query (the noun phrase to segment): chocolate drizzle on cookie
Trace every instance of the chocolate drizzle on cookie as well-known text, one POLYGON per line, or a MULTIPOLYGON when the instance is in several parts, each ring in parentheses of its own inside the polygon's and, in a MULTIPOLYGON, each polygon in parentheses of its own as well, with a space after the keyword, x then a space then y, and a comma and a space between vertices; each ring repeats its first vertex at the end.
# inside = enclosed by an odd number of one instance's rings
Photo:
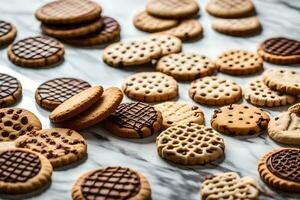
POLYGON ((10 23, 0 20, 0 37, 1 37, 9 33, 12 29, 12 27, 10 23))
POLYGON ((286 56, 300 55, 300 42, 295 40, 290 39, 281 37, 276 37, 278 38, 271 38, 263 42, 261 46, 264 51, 271 54, 275 55, 286 56))
POLYGON ((141 186, 140 178, 137 173, 133 171, 128 168, 120 167, 106 167, 108 168, 101 169, 96 171, 84 179, 81 185, 81 192, 85 199, 93 200, 96 199, 125 199, 129 199, 133 197, 139 193, 141 186))
POLYGON ((32 153, 21 151, 6 151, 1 154, 0 155, 0 181, 12 183, 25 182, 34 177, 38 174, 41 169, 41 162, 38 156, 32 153))
POLYGON ((267 160, 267 166, 270 171, 275 175, 279 177, 287 180, 296 182, 300 183, 300 149, 284 149, 271 155, 267 160))
POLYGON ((19 81, 15 78, 9 75, 0 73, 0 108, 5 107, 6 107, 6 102, 1 100, 9 96, 12 96, 15 101, 17 100, 14 95, 14 93, 18 90, 20 86, 19 81))

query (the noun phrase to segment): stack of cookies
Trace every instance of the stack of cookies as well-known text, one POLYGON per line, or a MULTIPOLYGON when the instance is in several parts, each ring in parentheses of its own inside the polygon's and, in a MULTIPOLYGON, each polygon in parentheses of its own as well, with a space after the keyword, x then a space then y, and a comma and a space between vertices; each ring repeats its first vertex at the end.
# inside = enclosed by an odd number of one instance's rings
POLYGON ((146 32, 160 32, 169 34, 177 37, 184 41, 185 40, 192 40, 197 39, 202 36, 203 29, 201 25, 198 20, 194 18, 199 11, 199 6, 197 2, 193 0, 151 0, 147 3, 146 10, 139 13, 134 17, 133 22, 134 26, 139 29, 146 32))
POLYGON ((43 6, 37 10, 35 14, 36 18, 42 22, 41 28, 44 34, 57 38, 66 43, 81 46, 101 45, 107 43, 114 41, 119 39, 120 33, 120 27, 117 21, 112 18, 104 16, 101 16, 102 8, 101 6, 93 1, 85 0, 62 0, 58 1, 54 1, 43 6))

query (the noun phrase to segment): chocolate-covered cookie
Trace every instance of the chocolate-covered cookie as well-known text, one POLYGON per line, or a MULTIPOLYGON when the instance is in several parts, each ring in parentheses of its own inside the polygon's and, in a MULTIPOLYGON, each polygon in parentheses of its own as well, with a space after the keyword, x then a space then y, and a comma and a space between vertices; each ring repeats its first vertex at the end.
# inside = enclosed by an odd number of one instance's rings
POLYGON ((8 22, 1 20, 0 21, 0 46, 10 43, 15 39, 17 32, 16 27, 12 24, 8 22))
POLYGON ((18 101, 19 101, 22 95, 22 88, 21 84, 16 78, 11 76, 7 74, 0 73, 0 108, 2 108, 10 106, 14 104, 18 101))

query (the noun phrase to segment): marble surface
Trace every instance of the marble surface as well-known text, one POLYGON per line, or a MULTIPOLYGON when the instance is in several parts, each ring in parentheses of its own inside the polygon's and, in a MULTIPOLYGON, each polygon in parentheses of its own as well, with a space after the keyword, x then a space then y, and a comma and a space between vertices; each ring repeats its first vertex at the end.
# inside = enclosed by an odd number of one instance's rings
MULTIPOLYGON (((180 200, 196 200, 200 198, 199 189, 201 183, 206 175, 220 172, 235 171, 244 176, 255 176, 268 192, 269 196, 262 195, 262 199, 293 200, 300 199, 300 196, 293 193, 285 193, 271 190, 260 181, 256 166, 261 155, 280 145, 275 143, 264 133, 256 137, 238 138, 224 136, 226 148, 224 159, 205 166, 184 167, 167 162, 158 156, 155 145, 155 137, 139 140, 127 140, 113 136, 98 125, 94 127, 81 132, 88 142, 88 158, 77 165, 68 168, 54 171, 51 184, 48 189, 31 199, 53 200, 71 199, 71 188, 78 177, 83 173, 94 168, 111 165, 121 165, 131 167, 145 174, 152 186, 152 200, 163 200, 167 199, 180 200)), ((40 69, 28 69, 16 66, 9 62, 6 55, 6 48, 0 49, 0 72, 10 74, 16 77, 23 83, 23 97, 20 103, 16 106, 28 109, 35 113, 41 120, 44 128, 52 127, 47 117, 49 113, 35 104, 34 95, 35 89, 43 82, 54 77, 77 77, 88 81, 92 84, 100 84, 105 87, 112 86, 121 86, 123 79, 129 75, 139 71, 154 71, 153 67, 136 67, 125 69, 118 69, 110 67, 102 62, 102 51, 101 47, 93 48, 76 48, 66 45, 65 61, 56 67, 40 69)), ((198 41, 184 44, 183 52, 194 52, 204 54, 213 59, 224 50, 239 48, 254 51, 257 43, 269 37, 281 35, 300 40, 300 0, 254 0, 257 10, 257 15, 262 22, 263 30, 261 34, 252 37, 242 38, 236 38, 220 34, 212 30, 211 23, 213 18, 206 13, 204 9, 206 1, 200 0, 201 10, 199 18, 204 28, 204 37, 198 41)), ((48 1, 41 0, 1 0, 0 7, 1 19, 9 21, 15 24, 18 30, 17 39, 40 34, 39 22, 35 19, 33 14, 36 9, 48 1)), ((113 16, 121 23, 123 40, 131 39, 148 35, 134 28, 132 21, 133 15, 144 8, 147 0, 97 0, 104 8, 104 15, 113 16)), ((189 83, 180 83, 180 96, 179 101, 184 101, 194 104, 188 95, 189 83)), ((218 73, 219 76, 234 80, 242 86, 248 81, 260 75, 240 77, 233 77, 218 73)), ((202 107, 205 112, 206 125, 210 126, 209 121, 214 108, 202 107)), ((267 109, 271 117, 288 108, 286 107, 267 109)), ((278 67, 265 62, 265 68, 278 67)), ((287 66, 299 71, 297 66, 287 66)), ((125 97, 124 102, 131 101, 125 97)))

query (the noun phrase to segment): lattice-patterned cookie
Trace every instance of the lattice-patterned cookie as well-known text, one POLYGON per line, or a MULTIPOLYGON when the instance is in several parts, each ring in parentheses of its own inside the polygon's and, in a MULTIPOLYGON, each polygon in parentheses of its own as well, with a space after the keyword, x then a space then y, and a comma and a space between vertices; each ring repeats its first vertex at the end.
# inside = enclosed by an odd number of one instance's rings
POLYGON ((15 142, 16 147, 25 148, 42 154, 48 158, 54 168, 64 166, 72 163, 76 161, 81 159, 87 155, 87 145, 83 137, 78 133, 74 131, 69 129, 57 128, 51 128, 49 129, 45 129, 37 131, 28 132, 28 133, 18 138, 15 142))
POLYGON ((25 67, 30 67, 32 68, 49 66, 57 63, 61 61, 64 55, 64 45, 60 42, 55 39, 45 36, 39 36, 35 37, 31 37, 20 40, 13 44, 8 47, 8 57, 14 64, 25 67))
POLYGON ((197 2, 192 0, 151 0, 147 3, 146 10, 149 14, 157 17, 166 18, 168 19, 171 18, 177 19, 182 18, 187 18, 193 16, 197 14, 199 10, 199 6, 197 2))
POLYGON ((252 106, 237 104, 231 104, 233 105, 225 106, 215 110, 211 120, 211 126, 217 131, 222 133, 231 135, 235 136, 244 135, 251 135, 259 133, 266 129, 268 125, 270 119, 267 113, 260 109, 256 107, 252 106))
POLYGON ((294 96, 283 94, 277 91, 272 90, 267 86, 265 85, 261 79, 255 79, 250 81, 249 81, 243 90, 243 94, 244 98, 252 104, 255 105, 269 107, 281 106, 293 103, 297 100, 294 96))
POLYGON ((263 74, 262 79, 265 84, 270 88, 277 91, 288 94, 293 95, 299 95, 300 93, 300 73, 293 70, 291 70, 283 68, 271 68, 273 69, 269 69, 263 74))
POLYGON ((210 77, 205 77, 198 79, 197 79, 190 84, 189 92, 189 96, 195 101, 199 103, 212 106, 213 105, 219 105, 217 106, 225 105, 237 102, 238 101, 242 98, 242 90, 240 86, 236 83, 230 80, 227 80, 219 78, 215 76, 208 76, 210 77))
POLYGON ((1 20, 0 21, 0 46, 10 43, 15 39, 17 32, 16 27, 12 24, 8 22, 1 20))
POLYGON ((182 44, 181 40, 174 36, 165 34, 153 34, 146 39, 146 41, 150 41, 156 43, 162 50, 162 54, 161 56, 169 55, 169 54, 181 52, 182 48, 182 44))
POLYGON ((175 79, 169 76, 159 72, 140 72, 142 73, 137 73, 128 77, 124 82, 122 87, 123 91, 127 96, 131 98, 139 101, 150 102, 157 102, 169 100, 174 98, 178 96, 178 84, 175 79))
POLYGON ((161 129, 162 121, 162 117, 160 112, 152 106, 148 104, 140 102, 135 103, 124 103, 119 106, 117 110, 114 111, 105 121, 105 127, 111 132, 121 137, 130 138, 143 138, 152 135, 161 129))
POLYGON ((183 102, 166 102, 155 105, 155 108, 161 112, 163 120, 162 123, 162 128, 165 129, 169 128, 169 127, 181 124, 188 123, 193 123, 200 124, 200 125, 204 123, 204 114, 202 110, 197 106, 193 106, 183 102))
POLYGON ((300 191, 300 149, 296 148, 278 148, 280 149, 275 149, 265 154, 260 160, 258 164, 258 171, 261 177, 266 183, 272 187, 284 190, 293 191, 300 191))
POLYGON ((157 70, 173 77, 177 80, 184 81, 193 80, 200 77, 208 76, 213 74, 216 68, 215 65, 208 57, 201 55, 190 53, 181 53, 177 54, 173 54, 166 56, 162 57, 157 63, 156 66, 156 70, 157 70))
POLYGON ((93 1, 85 0, 59 0, 48 3, 37 10, 35 14, 36 18, 44 23, 49 24, 73 24, 90 21, 97 19, 100 15, 102 10, 101 6, 93 1))
POLYGON ((12 141, 16 139, 20 136, 25 134, 27 132, 34 130, 40 130, 42 127, 40 120, 31 112, 27 110, 19 108, 4 108, 0 109, 0 142, 7 141, 12 141))
POLYGON ((214 16, 224 18, 239 18, 249 16, 253 14, 255 10, 255 8, 252 2, 252 0, 210 0, 207 5, 206 9, 208 13, 214 16))
POLYGON ((116 67, 130 66, 135 65, 143 64, 151 62, 151 60, 159 58, 162 54, 162 49, 155 42, 143 41, 133 41, 131 42, 121 42, 109 45, 109 46, 104 49, 103 56, 103 61, 109 65, 116 67))
POLYGON ((0 73, 0 108, 2 108, 10 106, 14 104, 21 99, 22 95, 22 88, 21 84, 16 78, 11 76, 7 74, 0 73))
POLYGON ((263 60, 257 55, 248 51, 242 50, 231 50, 225 52, 218 56, 217 60, 216 61, 216 65, 219 71, 225 73, 233 75, 246 75, 255 73, 263 69, 263 60))
POLYGON ((220 135, 215 131, 211 128, 200 125, 193 123, 187 123, 170 127, 164 131, 157 137, 156 142, 158 153, 161 157, 167 160, 177 163, 187 165, 194 165, 205 164, 213 161, 223 156, 225 147, 224 142, 220 135))
POLYGON ((18 194, 29 193, 39 189, 44 186, 50 181, 52 173, 52 168, 51 164, 47 158, 40 154, 27 149, 19 148, 2 148, 0 151, 0 190, 2 194, 18 194))
POLYGON ((259 198, 260 191, 260 187, 255 179, 251 177, 245 177, 241 178, 236 172, 232 172, 225 173, 214 175, 207 177, 205 181, 201 185, 200 192, 202 196, 202 200, 221 200, 230 199, 235 200, 239 199, 256 200, 259 198))
POLYGON ((151 199, 151 190, 150 185, 148 181, 145 176, 138 172, 126 167, 107 167, 90 171, 82 175, 77 181, 73 187, 72 192, 72 196, 73 200, 78 200, 87 199, 91 200, 102 199, 118 200, 121 199, 142 200, 146 200, 151 199))

